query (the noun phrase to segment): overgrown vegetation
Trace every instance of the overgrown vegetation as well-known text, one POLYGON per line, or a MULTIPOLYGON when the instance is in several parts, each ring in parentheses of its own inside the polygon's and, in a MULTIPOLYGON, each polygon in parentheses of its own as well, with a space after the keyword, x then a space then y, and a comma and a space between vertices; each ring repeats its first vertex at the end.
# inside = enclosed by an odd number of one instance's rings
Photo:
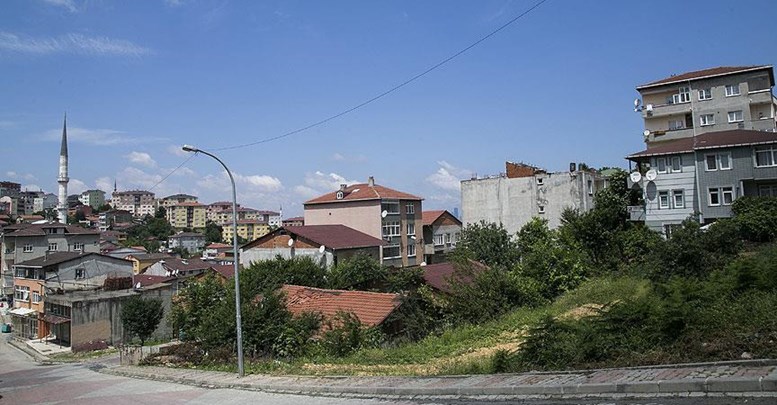
POLYGON ((149 339, 163 318, 163 307, 161 299, 156 299, 144 298, 139 295, 134 295, 124 301, 121 314, 121 318, 124 329, 130 338, 135 337, 139 339, 141 347, 149 339))
MULTIPOLYGON (((625 187, 625 171, 612 177, 612 187, 597 193, 595 208, 587 212, 565 211, 560 228, 549 229, 547 221, 535 218, 512 236, 499 224, 476 223, 463 229, 456 251, 450 256, 459 270, 446 291, 438 291, 423 283, 422 269, 386 269, 369 256, 356 256, 329 269, 309 258, 277 259, 255 263, 241 273, 244 350, 251 360, 249 370, 265 372, 419 374, 435 374, 617 366, 680 361, 725 360, 751 356, 775 356, 777 336, 777 249, 772 245, 777 227, 777 198, 738 198, 733 207, 734 216, 702 228, 696 218, 689 218, 666 239, 642 225, 627 222, 627 205, 638 203, 639 197, 625 187), (392 329, 365 328, 353 314, 341 313, 331 320, 316 314, 291 316, 278 289, 282 284, 400 293, 402 304, 386 322, 392 329)), ((186 359, 217 368, 229 363, 235 351, 234 288, 210 276, 185 288, 176 299, 170 320, 188 346, 186 359)))

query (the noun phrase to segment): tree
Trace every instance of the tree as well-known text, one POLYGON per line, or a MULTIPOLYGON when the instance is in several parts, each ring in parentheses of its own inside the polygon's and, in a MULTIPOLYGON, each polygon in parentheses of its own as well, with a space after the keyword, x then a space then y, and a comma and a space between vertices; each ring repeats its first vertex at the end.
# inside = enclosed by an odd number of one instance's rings
POLYGON ((161 206, 156 209, 154 217, 156 218, 165 219, 166 219, 166 208, 161 206))
POLYGON ((348 259, 342 261, 330 269, 328 279, 330 288, 338 289, 373 290, 385 283, 388 276, 387 270, 376 260, 370 256, 365 254, 358 254, 348 259))
POLYGON ((452 254, 455 261, 463 262, 467 259, 471 259, 485 264, 489 266, 496 266, 508 268, 513 266, 518 260, 518 251, 514 240, 508 233, 502 224, 488 223, 482 221, 479 223, 471 224, 462 229, 461 236, 456 248, 452 254))
POLYGON ((221 243, 222 241, 223 228, 219 225, 212 221, 207 221, 206 224, 204 234, 206 238, 207 243, 221 243))
POLYGON ((145 342, 153 333, 162 319, 164 312, 161 299, 144 299, 139 295, 135 295, 126 300, 123 305, 121 315, 122 323, 127 334, 131 337, 137 337, 140 341, 142 347, 145 342))

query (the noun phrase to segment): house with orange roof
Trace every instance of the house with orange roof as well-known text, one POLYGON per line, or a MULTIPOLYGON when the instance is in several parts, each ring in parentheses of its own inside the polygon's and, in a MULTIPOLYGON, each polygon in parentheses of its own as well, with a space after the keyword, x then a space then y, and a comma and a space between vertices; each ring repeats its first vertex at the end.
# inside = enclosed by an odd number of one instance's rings
POLYGON ((425 260, 427 264, 437 263, 443 261, 446 255, 454 249, 459 238, 462 227, 462 222, 452 214, 446 210, 436 210, 432 211, 423 211, 422 215, 423 229, 423 235, 425 246, 424 252, 425 260))
POLYGON ((370 176, 367 183, 349 185, 343 184, 337 190, 304 202, 304 225, 328 225, 341 224, 376 238, 384 239, 386 243, 381 249, 381 260, 384 265, 399 267, 417 265, 423 262, 422 205, 423 198, 414 195, 389 188, 375 183, 374 178, 370 176))

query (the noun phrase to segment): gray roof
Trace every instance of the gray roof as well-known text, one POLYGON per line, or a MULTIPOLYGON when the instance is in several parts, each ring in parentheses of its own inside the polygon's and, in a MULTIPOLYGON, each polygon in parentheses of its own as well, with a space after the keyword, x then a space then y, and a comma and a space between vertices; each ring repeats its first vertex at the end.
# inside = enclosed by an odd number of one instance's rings
POLYGON ((56 252, 23 262, 14 264, 14 267, 31 267, 40 268, 58 265, 67 262, 91 256, 96 256, 108 259, 109 260, 118 260, 124 262, 128 262, 128 261, 110 256, 92 252, 91 253, 71 252, 56 252))

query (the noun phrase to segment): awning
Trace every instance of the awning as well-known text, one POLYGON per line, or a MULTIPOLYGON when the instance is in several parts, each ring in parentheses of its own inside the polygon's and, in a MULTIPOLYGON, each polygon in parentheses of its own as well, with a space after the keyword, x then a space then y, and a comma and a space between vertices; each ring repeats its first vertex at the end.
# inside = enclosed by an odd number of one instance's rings
POLYGON ((21 316, 25 316, 33 314, 37 312, 36 310, 28 308, 14 308, 9 311, 10 314, 21 316))
POLYGON ((44 321, 50 324, 57 324, 66 323, 72 321, 68 318, 66 318, 50 314, 45 314, 43 318, 44 321))

